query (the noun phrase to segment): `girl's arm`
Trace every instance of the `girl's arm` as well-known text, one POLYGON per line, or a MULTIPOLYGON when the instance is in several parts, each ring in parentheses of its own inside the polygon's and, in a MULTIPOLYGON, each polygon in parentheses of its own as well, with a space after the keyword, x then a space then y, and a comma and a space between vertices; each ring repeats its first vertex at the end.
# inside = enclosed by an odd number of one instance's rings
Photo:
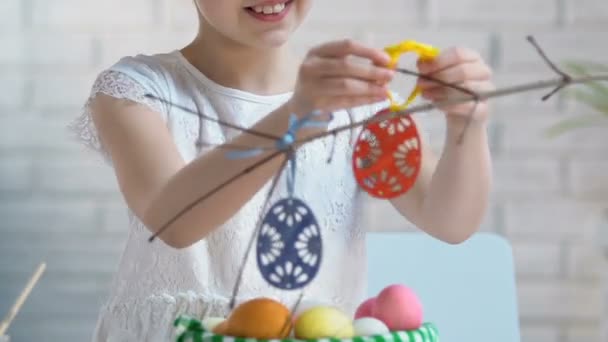
POLYGON ((467 130, 465 138, 459 146, 457 142, 464 126, 464 120, 448 120, 446 143, 441 157, 438 161, 429 147, 424 144, 423 153, 423 163, 417 183, 409 193, 391 201, 393 205, 414 224, 427 233, 443 241, 454 244, 463 242, 476 232, 480 225, 487 209, 491 180, 491 163, 485 123, 479 122, 472 123, 467 130))
MULTIPOLYGON (((416 183, 410 192, 392 201, 393 205, 405 216, 421 229, 441 240, 450 243, 459 243, 464 241, 477 231, 487 211, 491 182, 491 161, 488 143, 487 128, 488 106, 483 102, 476 105, 470 103, 441 108, 446 114, 447 131, 446 142, 441 157, 438 161, 427 144, 423 144, 423 164, 416 183), (471 114, 472 118, 461 144, 457 144, 471 114)), ((455 48, 444 51, 434 62, 419 63, 420 72, 433 76, 446 82, 477 91, 488 91, 493 89, 490 70, 477 53, 466 49, 455 48)), ((419 81, 424 97, 432 101, 442 101, 459 91, 446 88, 429 81, 419 81)))
MULTIPOLYGON (((253 158, 229 160, 225 157, 226 149, 215 148, 187 165, 182 158, 162 118, 144 106, 100 94, 94 100, 92 110, 93 120, 105 147, 111 156, 120 189, 129 207, 151 231, 155 232, 168 222, 171 218, 196 199, 247 168, 259 160, 268 156, 269 152, 253 158)), ((279 157, 254 170, 186 213, 173 223, 169 229, 159 237, 169 245, 178 248, 183 248, 201 239, 231 216, 277 172, 283 158, 279 157)), ((289 111, 283 105, 254 126, 253 130, 278 135, 287 130, 289 111)), ((231 143, 240 146, 267 146, 273 142, 262 138, 244 133, 235 138, 231 143)))
MULTIPOLYGON (((151 231, 155 232, 197 199, 271 154, 267 152, 256 157, 231 161, 225 157, 226 149, 220 147, 212 150, 187 165, 181 157, 161 116, 142 105, 99 94, 91 107, 93 121, 104 146, 110 154, 121 191, 129 207, 151 231)), ((326 44, 312 50, 302 65, 294 95, 290 101, 273 112, 250 129, 281 137, 287 130, 289 114, 304 115, 314 108, 327 112, 377 102, 385 98, 386 88, 378 85, 387 83, 393 75, 388 69, 373 66, 387 64, 390 58, 380 51, 347 41, 326 44), (345 63, 344 59, 350 55, 355 55, 373 61, 370 65, 345 63)), ((168 230, 159 237, 169 245, 178 248, 186 247, 202 239, 230 218, 257 193, 278 170, 284 157, 277 157, 263 166, 256 168, 192 208, 171 224, 168 230)), ((229 143, 240 146, 267 146, 275 143, 243 132, 229 143)), ((309 128, 299 132, 298 139, 319 132, 320 128, 309 128)))

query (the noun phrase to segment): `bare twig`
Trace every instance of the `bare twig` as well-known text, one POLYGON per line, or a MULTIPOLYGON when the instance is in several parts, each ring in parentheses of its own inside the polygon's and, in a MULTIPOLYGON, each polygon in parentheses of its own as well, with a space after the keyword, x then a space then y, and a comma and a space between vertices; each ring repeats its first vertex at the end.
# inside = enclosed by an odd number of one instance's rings
POLYGON ((332 141, 331 148, 329 155, 326 162, 329 164, 333 161, 333 158, 335 154, 335 149, 337 142, 337 136, 335 135, 331 136, 333 137, 332 141))
POLYGON ((244 272, 245 267, 252 248, 257 237, 262 227, 263 219, 264 214, 270 203, 270 201, 285 167, 290 158, 294 158, 293 151, 287 151, 285 152, 281 152, 286 154, 286 158, 282 163, 279 170, 275 176, 268 192, 257 222, 256 227, 249 241, 241 264, 239 270, 229 305, 229 310, 233 310, 236 304, 236 300, 244 272))
POLYGON ((452 83, 446 82, 442 80, 436 78, 429 75, 423 74, 403 68, 396 68, 395 71, 404 74, 418 77, 422 79, 430 81, 446 87, 454 89, 470 95, 472 99, 476 99, 478 97, 476 93, 471 90, 452 83))
POLYGON ((183 106, 161 98, 151 94, 144 95, 149 98, 182 110, 188 113, 197 115, 201 119, 208 120, 206 121, 214 122, 227 127, 256 136, 268 139, 275 141, 281 137, 270 134, 250 129, 237 125, 218 119, 211 117, 187 107, 183 106))
MULTIPOLYGON (((480 102, 492 98, 501 97, 529 91, 555 87, 551 94, 544 96, 543 100, 547 99, 552 95, 567 85, 603 81, 608 81, 608 74, 602 75, 590 75, 574 78, 565 73, 555 66, 536 42, 532 36, 527 39, 533 44, 543 59, 561 78, 545 80, 518 85, 487 92, 477 92, 440 80, 428 75, 424 75, 404 69, 398 69, 399 73, 414 75, 460 91, 464 94, 441 101, 413 106, 402 111, 379 114, 354 123, 349 111, 350 123, 321 133, 298 140, 293 145, 301 146, 307 143, 330 136, 336 138, 338 134, 347 131, 352 131, 359 127, 375 122, 379 122, 402 115, 409 115, 419 112, 426 112, 435 109, 474 101, 476 105, 480 102)), ((178 213, 154 234, 149 240, 152 241, 180 217, 199 203, 204 201, 233 182, 255 169, 263 165, 283 153, 285 151, 276 151, 224 182, 194 201, 178 213)), ((279 137, 273 135, 255 131, 203 115, 188 108, 171 103, 165 100, 150 96, 158 100, 179 108, 189 113, 196 114, 199 118, 211 121, 255 135, 276 141, 279 137)), ((459 144, 464 137, 468 122, 459 139, 459 144)), ((472 109, 469 120, 475 110, 475 105, 472 109)), ((230 144, 224 147, 230 148, 230 144)), ((328 162, 332 161, 330 156, 328 162)))
POLYGON ((542 97, 542 101, 546 101, 561 90, 567 86, 572 83, 572 77, 563 71, 554 64, 537 42, 533 36, 528 36, 527 39, 533 46, 542 58, 551 69, 561 77, 562 82, 556 86, 556 88, 546 95, 542 97))
POLYGON ((249 146, 239 145, 227 143, 209 143, 202 141, 197 141, 196 144, 197 147, 210 147, 214 148, 230 150, 235 151, 245 151, 254 149, 269 152, 267 151, 272 151, 276 150, 276 145, 260 146, 249 146))
POLYGON ((183 215, 198 204, 204 201, 237 180, 280 155, 286 153, 283 151, 276 151, 258 161, 241 172, 230 178, 214 188, 204 195, 195 200, 182 209, 162 226, 149 238, 149 242, 153 242, 158 236, 164 232, 183 215))
POLYGON ((473 119, 473 117, 479 105, 479 100, 476 100, 467 115, 467 119, 465 125, 458 138, 457 143, 459 146, 464 141, 464 137, 473 119))
POLYGON ((289 329, 291 321, 292 323, 294 319, 294 315, 302 301, 304 296, 305 292, 306 291, 302 290, 299 295, 298 298, 295 303, 291 309, 290 314, 289 314, 285 323, 281 330, 281 335, 283 335, 283 331, 284 332, 289 329))
MULTIPOLYGON (((411 107, 403 111, 387 113, 376 115, 367 119, 341 126, 323 133, 318 134, 299 140, 295 143, 299 146, 313 141, 331 136, 336 136, 342 132, 349 131, 373 122, 380 122, 399 115, 409 115, 419 112, 427 112, 440 107, 458 104, 466 103, 474 100, 467 94, 439 102, 423 104, 411 107)), ((203 195, 178 213, 166 224, 157 231, 149 240, 151 242, 174 222, 180 217, 196 205, 207 199, 234 181, 283 153, 282 151, 277 151, 263 159, 216 187, 208 193, 203 195)), ((536 90, 548 88, 557 86, 563 83, 563 78, 540 81, 518 85, 488 92, 477 93, 478 99, 483 100, 536 90)), ((574 78, 570 79, 569 84, 579 84, 600 81, 608 81, 608 74, 604 75, 593 75, 574 78)))
MULTIPOLYGON (((329 131, 311 136, 300 140, 298 143, 302 144, 355 128, 374 122, 384 121, 392 117, 403 115, 408 115, 420 112, 427 112, 435 109, 441 107, 465 103, 472 101, 471 97, 463 95, 435 103, 428 103, 414 106, 402 111, 397 112, 385 113, 371 117, 370 118, 339 127, 329 131)), ((492 98, 502 97, 514 94, 553 87, 560 84, 564 81, 561 78, 534 82, 500 89, 488 92, 479 92, 478 96, 480 100, 484 100, 492 98)), ((604 75, 597 75, 580 77, 571 79, 570 84, 579 84, 600 81, 608 81, 608 74, 604 75)))
POLYGON ((465 126, 462 131, 457 141, 458 145, 462 143, 464 139, 464 136, 469 127, 479 103, 480 99, 478 94, 472 90, 462 87, 456 84, 451 83, 435 78, 434 77, 409 70, 401 68, 397 68, 396 71, 405 74, 419 77, 423 79, 428 80, 433 82, 444 86, 448 88, 454 89, 471 96, 471 100, 476 102, 467 115, 467 120, 465 126))

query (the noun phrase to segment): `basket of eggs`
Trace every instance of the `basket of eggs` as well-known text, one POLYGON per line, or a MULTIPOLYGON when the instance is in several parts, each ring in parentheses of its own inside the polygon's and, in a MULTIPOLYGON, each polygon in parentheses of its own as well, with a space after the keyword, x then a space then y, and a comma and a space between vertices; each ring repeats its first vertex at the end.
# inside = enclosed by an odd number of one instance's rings
POLYGON ((413 291, 402 285, 391 285, 382 290, 378 295, 363 302, 352 317, 334 307, 312 302, 303 302, 293 314, 283 304, 268 298, 258 298, 247 301, 236 307, 227 318, 208 318, 201 320, 187 316, 181 316, 174 321, 177 331, 177 342, 296 342, 300 341, 315 342, 438 342, 438 332, 434 324, 423 321, 423 311, 421 303, 413 291))

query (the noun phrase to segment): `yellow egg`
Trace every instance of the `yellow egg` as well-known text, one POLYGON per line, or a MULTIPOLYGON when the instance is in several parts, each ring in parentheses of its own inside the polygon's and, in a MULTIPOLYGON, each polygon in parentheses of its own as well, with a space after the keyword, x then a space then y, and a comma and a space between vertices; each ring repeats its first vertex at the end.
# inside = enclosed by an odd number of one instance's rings
POLYGON ((302 313, 297 320, 295 326, 295 334, 296 338, 301 339, 334 338, 350 338, 354 337, 354 330, 352 320, 342 312, 332 307, 321 306, 315 307, 302 313))

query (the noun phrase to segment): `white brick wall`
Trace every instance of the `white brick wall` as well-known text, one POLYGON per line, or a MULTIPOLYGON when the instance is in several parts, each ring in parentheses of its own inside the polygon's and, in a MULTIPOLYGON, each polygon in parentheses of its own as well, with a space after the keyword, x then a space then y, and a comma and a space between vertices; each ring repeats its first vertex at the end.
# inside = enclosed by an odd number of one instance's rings
MULTIPOLYGON (((194 36, 197 19, 190 0, 1 0, 0 5, 0 196, 0 312, 4 312, 40 259, 50 261, 48 272, 15 323, 13 339, 86 340, 122 248, 125 224, 124 210, 112 172, 69 140, 62 127, 79 112, 97 72, 123 56, 178 48, 194 36), (37 320, 37 331, 25 328, 29 319, 37 320)), ((608 207, 608 144, 606 127, 587 129, 551 141, 542 136, 545 129, 562 118, 591 112, 562 95, 544 104, 539 100, 545 91, 494 100, 491 140, 495 164, 495 183, 491 208, 481 229, 506 235, 514 247, 524 342, 557 342, 600 341, 600 323, 608 312, 602 282, 606 277, 606 262, 595 245, 601 210, 608 207)), ((524 38, 533 33, 557 62, 579 57, 605 63, 608 49, 604 43, 608 25, 608 3, 604 0, 330 0, 316 3, 310 18, 296 35, 298 52, 324 40, 349 36, 380 47, 409 37, 444 47, 462 45, 477 49, 495 68, 496 83, 501 87, 554 76, 524 38)), ((394 224, 397 213, 388 203, 372 201, 364 222, 378 230, 409 229, 394 224)), ((440 151, 444 126, 440 116, 434 114, 430 128, 433 147, 440 151)), ((402 90, 412 81, 406 79, 394 83, 402 90)))
POLYGON ((23 14, 22 9, 22 1, 18 0, 4 0, 0 5, 0 13, 6 13, 10 15, 3 16, 3 19, 0 23, 0 32, 19 32, 22 25, 23 14))
POLYGON ((461 0, 459 1, 435 1, 436 19, 439 25, 454 26, 464 26, 476 29, 480 27, 493 28, 499 27, 512 28, 513 26, 529 28, 548 27, 555 23, 557 15, 557 8, 554 0, 523 0, 501 1, 467 0, 461 0))

